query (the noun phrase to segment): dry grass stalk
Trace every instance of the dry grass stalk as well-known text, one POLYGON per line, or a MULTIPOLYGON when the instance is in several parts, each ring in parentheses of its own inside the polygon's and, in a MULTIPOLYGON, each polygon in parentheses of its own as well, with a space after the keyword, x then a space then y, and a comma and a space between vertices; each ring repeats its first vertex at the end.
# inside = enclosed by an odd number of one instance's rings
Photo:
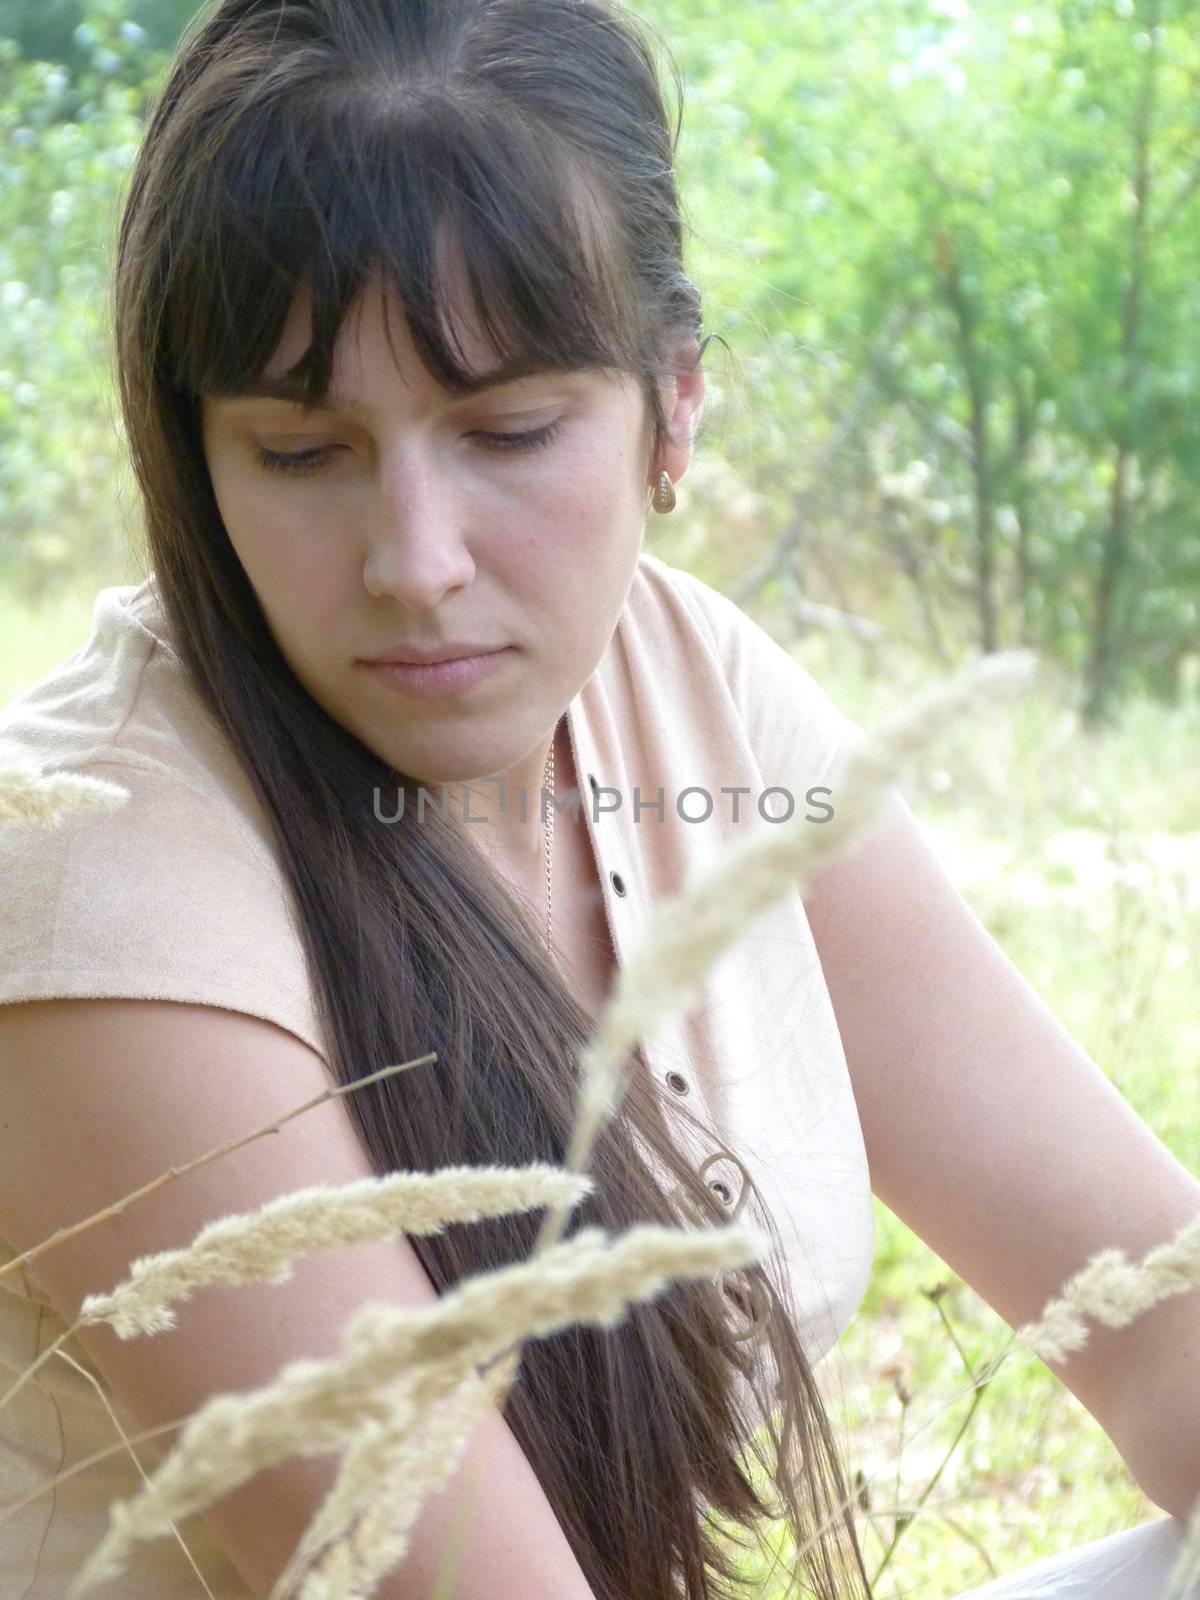
POLYGON ((271 1465, 297 1454, 317 1454, 347 1447, 364 1422, 386 1422, 391 1406, 390 1388, 426 1363, 476 1365, 526 1338, 544 1335, 576 1322, 612 1327, 632 1302, 655 1297, 675 1278, 710 1276, 759 1261, 770 1248, 765 1235, 740 1223, 724 1228, 690 1231, 639 1223, 614 1239, 592 1227, 530 1260, 471 1277, 432 1306, 413 1311, 375 1303, 361 1307, 347 1325, 342 1355, 329 1360, 289 1362, 274 1382, 248 1395, 216 1395, 189 1419, 173 1452, 161 1463, 143 1493, 112 1508, 110 1527, 70 1589, 68 1600, 77 1600, 99 1581, 119 1575, 132 1544, 158 1536, 271 1465))
MULTIPOLYGON (((133 1447, 103 1387, 94 1374, 77 1362, 67 1352, 61 1351, 61 1358, 76 1371, 78 1375, 92 1386, 129 1455, 134 1462, 143 1481, 149 1484, 149 1475, 133 1447)), ((174 1536, 185 1558, 191 1567, 201 1587, 210 1600, 215 1600, 207 1581, 178 1530, 173 1528, 174 1536)))
MULTIPOLYGON (((1171 1240, 1149 1251, 1140 1266, 1132 1265, 1122 1250, 1113 1248, 1098 1253, 1066 1284, 1062 1296, 1048 1303, 1039 1321, 1019 1327, 1013 1336, 1045 1359, 1060 1359, 1085 1345, 1089 1333, 1081 1318, 1087 1314, 1111 1329, 1124 1327, 1157 1304, 1170 1297, 1200 1287, 1200 1216, 1183 1226, 1171 1240)), ((1200 1498, 1189 1516, 1182 1547, 1161 1600, 1195 1600, 1200 1576, 1200 1498)))
POLYGON ((400 1172, 339 1185, 316 1185, 284 1194, 251 1213, 227 1216, 204 1226, 188 1247, 143 1257, 132 1263, 129 1279, 108 1293, 87 1296, 82 1303, 77 1325, 108 1322, 123 1340, 164 1331, 177 1325, 173 1307, 204 1286, 230 1287, 255 1282, 278 1284, 290 1279, 294 1262, 300 1257, 393 1237, 397 1233, 423 1235, 439 1234, 448 1223, 467 1223, 556 1202, 574 1206, 595 1187, 586 1174, 570 1174, 548 1163, 536 1163, 527 1167, 453 1166, 430 1172, 400 1172))
MULTIPOLYGON (((420 1374, 387 1423, 374 1430, 371 1440, 361 1439, 347 1452, 342 1477, 360 1486, 356 1497, 345 1491, 337 1508, 338 1487, 306 1533, 296 1554, 297 1567, 312 1559, 317 1545, 329 1544, 325 1554, 314 1562, 297 1600, 344 1600, 351 1595, 368 1595, 402 1557, 411 1528, 425 1500, 448 1480, 458 1463, 485 1405, 501 1403, 519 1368, 520 1352, 511 1352, 480 1380, 473 1367, 464 1379, 456 1364, 445 1369, 432 1365, 420 1374), (356 1513, 359 1520, 346 1538, 347 1525, 356 1513), (449 1389, 449 1399, 439 1403, 439 1393, 449 1389)), ((284 1600, 295 1569, 290 1563, 272 1592, 271 1600, 284 1600)))
POLYGON ((54 827, 69 813, 89 810, 110 811, 128 802, 129 791, 110 781, 70 771, 46 772, 30 762, 9 756, 0 759, 0 826, 19 826, 54 827))
POLYGON ((1121 1249, 1111 1248, 1097 1253, 1065 1286, 1061 1296, 1047 1304, 1039 1321, 1018 1327, 1013 1338, 1028 1346, 1045 1360, 1060 1360, 1086 1343, 1088 1332, 1081 1319, 1085 1314, 1113 1329, 1124 1327, 1158 1303, 1200 1286, 1200 1216, 1183 1226, 1171 1240, 1149 1251, 1140 1266, 1133 1265, 1121 1249))

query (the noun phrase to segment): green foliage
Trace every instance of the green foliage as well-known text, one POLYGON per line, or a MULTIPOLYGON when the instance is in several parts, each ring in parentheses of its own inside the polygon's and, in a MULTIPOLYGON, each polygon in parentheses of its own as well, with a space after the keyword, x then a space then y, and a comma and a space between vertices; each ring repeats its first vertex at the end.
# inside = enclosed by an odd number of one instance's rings
POLYGON ((107 303, 111 254, 122 192, 140 134, 154 56, 109 0, 88 9, 86 34, 75 36, 84 58, 75 72, 62 63, 23 59, 14 40, 0 38, 0 351, 0 575, 37 595, 71 571, 107 571, 121 555, 129 473, 113 404, 107 303))
POLYGON ((879 620, 940 655, 966 644, 1030 643, 1098 677, 1098 647, 1121 681, 1173 697, 1198 636, 1200 397, 1199 312, 1200 158, 1195 102, 1200 46, 1195 0, 1117 0, 1103 5, 900 0, 874 7, 767 0, 736 9, 660 0, 649 9, 685 65, 690 99, 684 166, 693 212, 693 274, 708 292, 710 319, 748 358, 755 405, 725 422, 723 455, 755 464, 752 488, 765 496, 762 550, 800 513, 804 531, 788 566, 803 590, 879 620), (1115 571, 1109 617, 1100 614, 1106 559, 1115 571))
MULTIPOLYGON (((95 8, 85 6, 85 0, 0 0, 0 35, 17 41, 23 59, 63 63, 76 72, 85 68, 89 47, 87 36, 77 37, 79 28, 94 24, 92 18, 95 8)), ((142 41, 152 50, 171 50, 182 32, 197 10, 196 0, 130 0, 115 19, 141 31, 142 41)))
MULTIPOLYGON (((812 601, 882 628, 883 648, 946 664, 968 650, 1029 642, 1073 674, 1090 717, 1138 690, 1169 700, 1194 693, 1200 610, 1200 153, 1194 91, 1200 75, 1198 0, 888 0, 869 6, 844 0, 641 0, 633 6, 681 61, 687 90, 680 167, 692 271, 723 340, 708 349, 709 403, 680 518, 662 533, 670 553, 730 586, 749 570, 801 631, 813 625, 812 601)), ((0 0, 0 574, 37 586, 82 563, 114 571, 133 502, 111 395, 108 269, 128 169, 170 48, 198 8, 182 0, 0 0)))
POLYGON ((79 49, 72 38, 81 20, 81 0, 40 0, 36 5, 27 0, 0 0, 0 36, 16 41, 22 57, 26 59, 81 64, 79 49))

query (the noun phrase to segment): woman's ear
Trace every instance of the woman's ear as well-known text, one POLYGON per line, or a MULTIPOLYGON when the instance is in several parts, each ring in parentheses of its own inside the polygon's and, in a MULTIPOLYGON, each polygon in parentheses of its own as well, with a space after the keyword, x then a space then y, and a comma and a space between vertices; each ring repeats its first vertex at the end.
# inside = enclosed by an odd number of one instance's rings
POLYGON ((674 484, 683 477, 690 462, 692 448, 705 394, 705 378, 700 359, 700 346, 694 338, 678 350, 676 375, 663 383, 663 403, 668 433, 653 463, 650 487, 655 486, 659 472, 666 471, 674 484))

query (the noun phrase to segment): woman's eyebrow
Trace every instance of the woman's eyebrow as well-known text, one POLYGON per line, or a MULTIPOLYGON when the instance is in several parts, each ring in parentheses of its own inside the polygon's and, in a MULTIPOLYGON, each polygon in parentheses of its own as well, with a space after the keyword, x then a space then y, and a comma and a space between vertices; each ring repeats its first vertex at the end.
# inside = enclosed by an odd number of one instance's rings
MULTIPOLYGON (((263 377, 244 388, 213 397, 226 400, 273 399, 300 405, 306 412, 337 409, 349 414, 358 414, 364 410, 352 397, 332 388, 324 398, 304 407, 301 381, 297 378, 283 376, 276 378, 263 377)), ((493 388, 529 377, 540 376, 556 370, 529 358, 516 358, 476 375, 457 387, 456 394, 463 398, 472 397, 493 388)))

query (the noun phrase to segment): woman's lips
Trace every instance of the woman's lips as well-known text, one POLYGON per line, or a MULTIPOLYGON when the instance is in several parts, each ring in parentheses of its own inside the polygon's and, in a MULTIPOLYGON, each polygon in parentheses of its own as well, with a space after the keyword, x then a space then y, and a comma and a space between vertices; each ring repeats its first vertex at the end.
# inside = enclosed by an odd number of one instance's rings
POLYGON ((516 656, 514 647, 508 646, 497 651, 430 664, 408 664, 361 661, 360 665, 397 692, 416 698, 438 698, 461 693, 494 672, 516 656))

